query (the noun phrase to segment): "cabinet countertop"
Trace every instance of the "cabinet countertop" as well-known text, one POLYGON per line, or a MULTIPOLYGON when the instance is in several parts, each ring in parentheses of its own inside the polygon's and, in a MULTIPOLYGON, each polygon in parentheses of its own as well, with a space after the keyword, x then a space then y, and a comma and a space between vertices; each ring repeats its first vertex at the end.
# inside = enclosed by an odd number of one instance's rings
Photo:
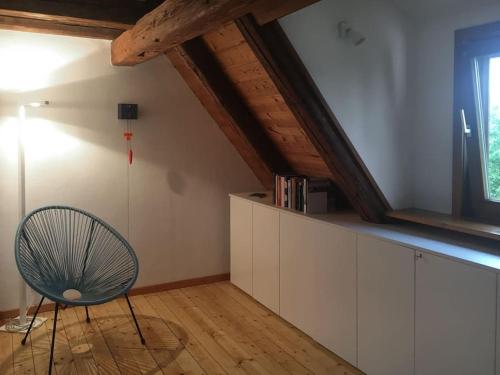
POLYGON ((477 240, 468 236, 418 226, 410 223, 392 224, 374 224, 363 221, 357 214, 351 211, 314 215, 305 214, 293 210, 276 207, 272 202, 272 192, 264 192, 267 197, 261 198, 249 196, 253 193, 240 193, 230 194, 232 198, 242 199, 279 211, 285 214, 293 215, 327 224, 334 225, 363 235, 372 236, 416 250, 447 257, 452 259, 479 266, 500 273, 500 245, 492 240, 477 240))

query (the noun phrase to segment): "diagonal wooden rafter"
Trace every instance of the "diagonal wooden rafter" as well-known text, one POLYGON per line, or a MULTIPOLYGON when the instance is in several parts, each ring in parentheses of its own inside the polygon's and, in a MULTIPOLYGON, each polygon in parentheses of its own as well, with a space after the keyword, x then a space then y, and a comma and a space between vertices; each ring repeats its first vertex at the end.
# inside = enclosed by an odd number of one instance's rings
POLYGON ((338 186, 345 194, 352 205, 365 220, 373 222, 381 222, 385 220, 385 213, 391 208, 343 130, 341 125, 322 96, 284 32, 276 21, 260 26, 256 22, 250 15, 237 19, 236 23, 250 46, 272 79, 302 127, 328 166, 338 186))
POLYGON ((167 56, 230 141, 264 186, 269 189, 273 184, 273 171, 292 172, 289 165, 263 131, 261 127, 257 126, 258 121, 248 108, 231 82, 221 68, 202 39, 198 37, 167 52, 167 56))
POLYGON ((132 29, 125 32, 112 43, 112 64, 117 65, 135 65, 148 60, 182 43, 199 36, 228 22, 249 13, 253 14, 263 22, 280 17, 317 1, 318 0, 232 0, 168 0, 140 19, 132 29))

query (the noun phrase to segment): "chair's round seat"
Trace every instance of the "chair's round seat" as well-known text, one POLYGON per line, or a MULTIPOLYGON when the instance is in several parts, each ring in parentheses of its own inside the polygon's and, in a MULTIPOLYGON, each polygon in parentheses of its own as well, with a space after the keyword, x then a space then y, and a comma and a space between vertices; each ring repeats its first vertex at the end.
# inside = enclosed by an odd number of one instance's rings
POLYGON ((111 289, 104 289, 100 288, 97 290, 93 287, 87 287, 84 285, 78 285, 78 282, 71 280, 53 280, 53 282, 47 284, 39 283, 35 285, 28 282, 26 278, 23 279, 28 283, 28 285, 40 294, 55 302, 58 302, 65 305, 79 305, 86 306, 104 303, 122 295, 127 292, 128 289, 122 287, 111 289))
POLYGON ((42 295, 56 302, 68 305, 92 305, 106 302, 126 293, 136 281, 138 273, 138 263, 135 253, 129 244, 117 231, 97 217, 79 209, 61 206, 52 206, 38 209, 30 213, 23 219, 18 228, 15 245, 16 263, 23 278, 29 286, 42 295))

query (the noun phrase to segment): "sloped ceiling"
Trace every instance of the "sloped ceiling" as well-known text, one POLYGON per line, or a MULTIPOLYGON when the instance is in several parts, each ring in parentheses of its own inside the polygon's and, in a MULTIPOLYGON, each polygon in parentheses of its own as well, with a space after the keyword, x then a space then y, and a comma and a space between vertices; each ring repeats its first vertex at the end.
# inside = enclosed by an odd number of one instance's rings
POLYGON ((273 182, 271 172, 276 172, 295 173, 311 176, 329 178, 337 186, 339 203, 343 205, 347 201, 367 221, 384 222, 384 214, 390 207, 382 193, 345 135, 340 124, 325 102, 280 26, 276 21, 260 27, 252 16, 245 16, 175 47, 166 54, 232 143, 265 186, 271 187, 273 182))
POLYGON ((334 178, 325 163, 300 126, 269 76, 254 54, 241 33, 235 23, 231 22, 218 29, 204 35, 203 38, 227 75, 232 82, 250 110, 282 155, 286 156, 287 160, 293 171, 300 174, 321 177, 334 178))

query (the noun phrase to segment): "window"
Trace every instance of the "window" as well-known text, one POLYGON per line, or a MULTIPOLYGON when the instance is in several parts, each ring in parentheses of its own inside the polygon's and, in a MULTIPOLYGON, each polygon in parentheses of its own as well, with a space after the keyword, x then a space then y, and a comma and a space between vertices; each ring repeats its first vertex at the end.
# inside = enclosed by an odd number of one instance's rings
POLYGON ((476 112, 479 138, 479 145, 482 173, 482 180, 485 195, 485 199, 498 202, 500 201, 500 119, 499 115, 500 93, 500 56, 483 56, 474 59, 474 79, 476 112))
POLYGON ((500 22, 457 31, 455 37, 455 50, 454 143, 454 164, 453 209, 455 216, 463 216, 500 225, 500 22))

